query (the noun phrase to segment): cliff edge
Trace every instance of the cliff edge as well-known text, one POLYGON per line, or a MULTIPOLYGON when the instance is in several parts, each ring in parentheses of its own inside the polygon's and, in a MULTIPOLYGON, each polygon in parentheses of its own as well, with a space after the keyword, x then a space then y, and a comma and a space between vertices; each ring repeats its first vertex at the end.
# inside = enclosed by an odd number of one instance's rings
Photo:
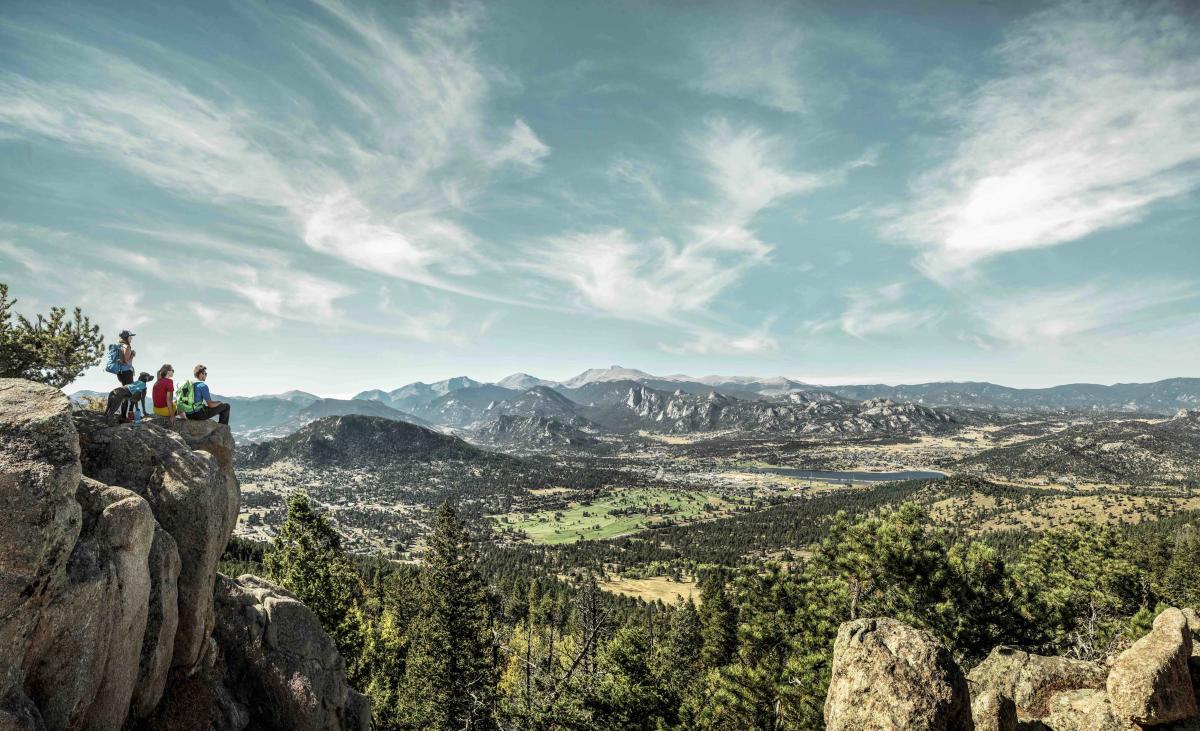
POLYGON ((239 507, 239 490, 232 466, 234 443, 227 427, 213 422, 186 422, 171 430, 150 423, 108 426, 98 413, 72 411, 66 397, 56 389, 18 379, 0 379, 0 649, 0 731, 75 729, 170 728, 183 730, 304 729, 367 731, 371 719, 367 700, 346 684, 344 662, 312 613, 287 591, 253 575, 234 579, 217 574, 217 564, 233 530, 239 507))

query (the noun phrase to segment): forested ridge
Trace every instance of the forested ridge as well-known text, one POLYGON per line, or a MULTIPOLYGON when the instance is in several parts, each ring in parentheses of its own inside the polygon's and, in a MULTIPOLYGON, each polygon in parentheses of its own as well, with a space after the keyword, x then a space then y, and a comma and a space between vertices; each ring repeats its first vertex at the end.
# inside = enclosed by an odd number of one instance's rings
MULTIPOLYGON (((610 557, 648 540, 582 542, 565 547, 578 565, 562 573, 546 570, 547 548, 497 549, 487 539, 484 523, 471 530, 450 504, 441 505, 418 565, 347 556, 331 523, 304 494, 289 502, 287 520, 270 546, 235 541, 227 554, 226 570, 258 567, 295 593, 318 614, 347 661, 350 682, 370 696, 377 729, 763 729, 769 731, 820 729, 833 643, 839 624, 858 617, 889 616, 933 632, 968 668, 1001 643, 1044 653, 1092 659, 1110 655, 1146 632, 1159 605, 1193 606, 1200 597, 1200 537, 1194 512, 1139 526, 1113 527, 1082 523, 1018 541, 967 539, 934 524, 926 508, 913 502, 829 515, 805 552, 731 567, 714 560, 687 563, 701 578, 700 602, 649 603, 600 591, 597 583, 610 557)), ((663 557, 679 553, 657 546, 663 557)))

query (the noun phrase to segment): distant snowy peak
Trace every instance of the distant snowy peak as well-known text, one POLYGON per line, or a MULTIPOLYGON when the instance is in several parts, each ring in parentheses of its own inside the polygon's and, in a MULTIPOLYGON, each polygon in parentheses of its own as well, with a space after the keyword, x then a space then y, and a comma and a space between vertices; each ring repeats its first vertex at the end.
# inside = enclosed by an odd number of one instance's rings
POLYGON ((459 376, 430 384, 431 391, 440 396, 455 391, 467 388, 477 387, 484 384, 465 376, 459 376))
POLYGON ((540 386, 552 386, 557 385, 556 382, 535 377, 527 373, 517 372, 497 381, 495 385, 519 391, 525 391, 540 386))
POLYGON ((654 376, 641 370, 625 368, 617 365, 604 369, 589 369, 561 383, 565 388, 576 388, 593 383, 619 381, 661 380, 654 376))

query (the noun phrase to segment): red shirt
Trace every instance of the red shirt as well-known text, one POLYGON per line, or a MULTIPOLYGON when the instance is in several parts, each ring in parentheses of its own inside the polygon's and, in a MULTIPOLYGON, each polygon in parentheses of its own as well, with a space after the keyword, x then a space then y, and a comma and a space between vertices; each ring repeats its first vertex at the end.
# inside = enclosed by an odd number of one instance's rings
POLYGON ((158 380, 153 388, 153 406, 157 408, 167 408, 169 402, 173 394, 173 381, 169 378, 163 378, 158 380))

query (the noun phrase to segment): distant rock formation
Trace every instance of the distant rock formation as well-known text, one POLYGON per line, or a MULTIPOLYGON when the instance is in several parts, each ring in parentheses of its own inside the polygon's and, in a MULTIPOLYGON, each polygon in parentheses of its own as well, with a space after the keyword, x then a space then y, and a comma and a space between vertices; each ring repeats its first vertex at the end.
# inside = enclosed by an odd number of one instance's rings
POLYGON ((1200 727, 1196 690, 1200 685, 1200 663, 1193 655, 1193 635, 1200 627, 1195 611, 1169 608, 1156 617, 1152 631, 1116 657, 1102 663, 1040 656, 1009 647, 998 647, 960 683, 961 671, 944 648, 929 634, 888 619, 859 620, 842 624, 834 650, 832 677, 825 708, 826 728, 863 731, 899 731, 903 729, 973 729, 977 731, 1194 731, 1200 727))
POLYGON ((227 427, 211 422, 185 422, 172 431, 152 424, 107 426, 97 413, 71 411, 67 398, 55 389, 21 380, 0 379, 0 630, 0 730, 163 728, 182 729, 367 729, 370 715, 365 699, 346 685, 343 663, 310 611, 285 592, 249 575, 235 581, 217 574, 217 565, 237 518, 239 491, 232 467, 234 444, 227 427), (253 628, 237 635, 234 629, 253 617, 266 617, 256 641, 253 628), (229 609, 234 587, 255 597, 229 609), (168 724, 161 720, 184 707, 189 711, 168 724), (187 705, 196 698, 207 698, 203 708, 187 705))
POLYGON ((574 417, 564 422, 548 416, 516 416, 504 415, 474 430, 473 437, 481 443, 521 448, 588 447, 599 443, 595 435, 599 428, 581 417, 574 417))

